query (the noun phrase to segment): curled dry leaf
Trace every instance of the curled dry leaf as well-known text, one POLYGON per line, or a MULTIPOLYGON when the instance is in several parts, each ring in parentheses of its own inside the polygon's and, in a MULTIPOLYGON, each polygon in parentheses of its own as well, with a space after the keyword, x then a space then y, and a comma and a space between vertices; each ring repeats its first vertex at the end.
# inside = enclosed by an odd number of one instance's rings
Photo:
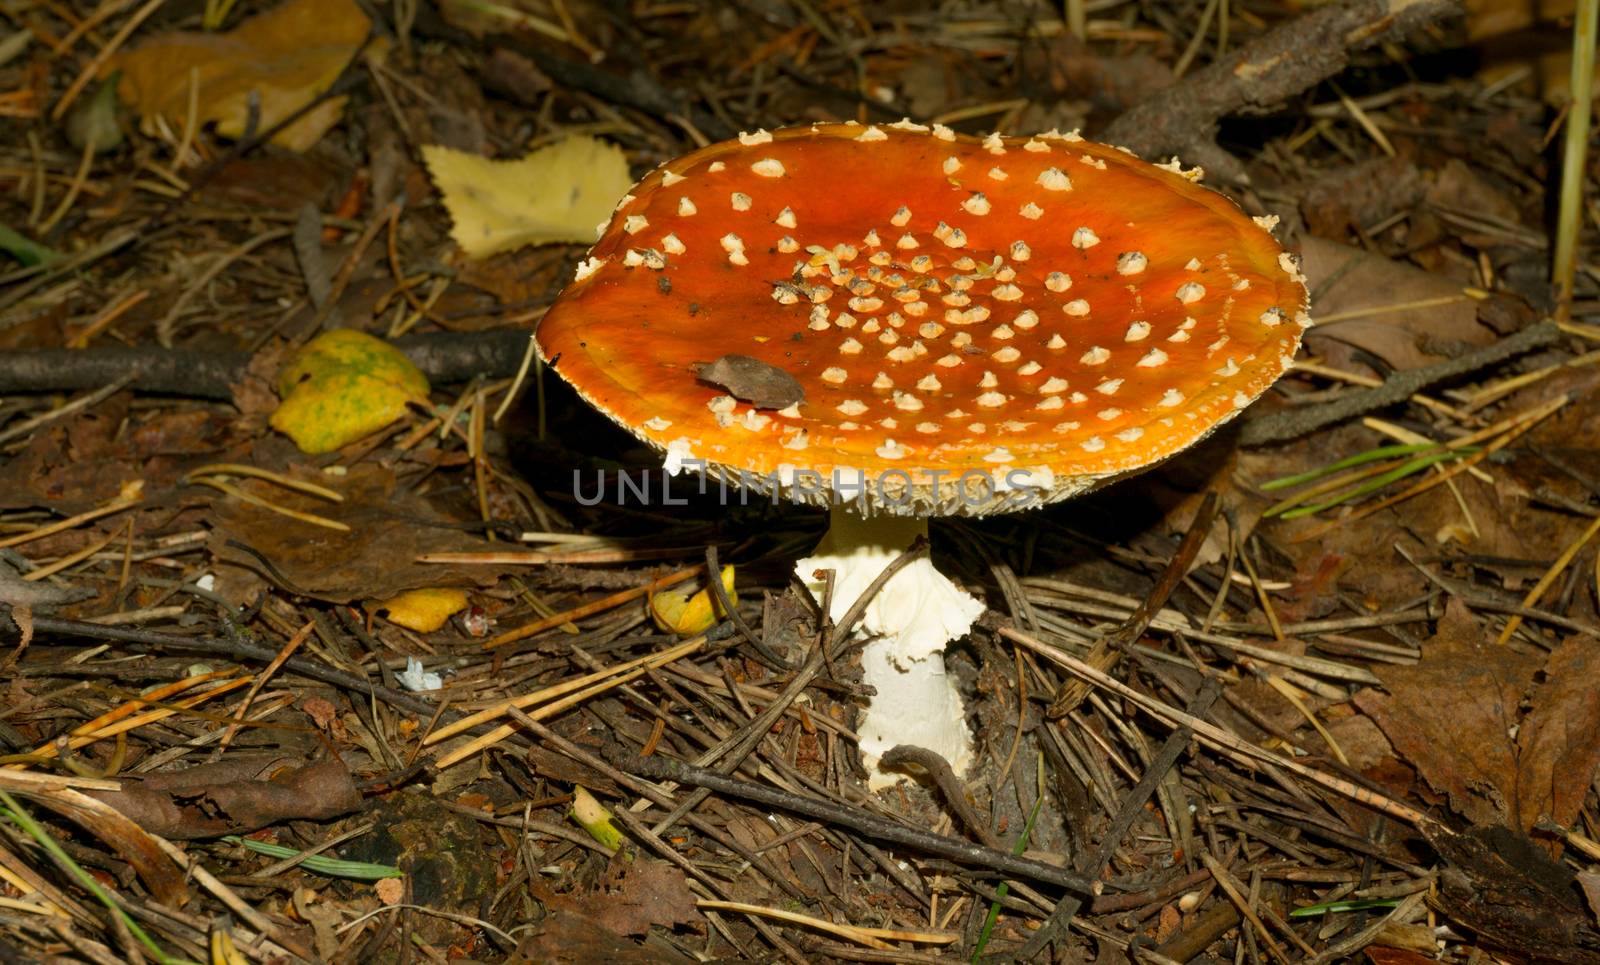
POLYGON ((326 761, 276 773, 283 760, 234 759, 197 766, 184 771, 124 779, 122 791, 87 791, 152 833, 175 839, 199 839, 246 832, 289 819, 329 819, 359 809, 362 798, 347 768, 337 762, 326 761))
MULTIPOLYGON (((365 42, 369 56, 381 57, 387 44, 379 37, 368 41, 371 24, 355 0, 292 0, 244 21, 226 34, 177 32, 160 35, 112 58, 107 69, 123 71, 118 96, 140 114, 145 126, 181 130, 186 121, 193 88, 199 123, 215 123, 218 133, 234 139, 246 135, 255 112, 255 130, 266 130, 299 110, 326 91, 365 42)), ((308 150, 342 117, 346 98, 339 95, 326 100, 272 136, 273 144, 296 151, 308 150)))
POLYGON ((57 606, 95 597, 96 593, 90 588, 24 580, 13 566, 4 559, 0 559, 0 603, 19 608, 37 609, 41 612, 57 606))
POLYGON ((404 590, 451 583, 492 583, 499 577, 491 568, 464 564, 421 564, 413 561, 423 553, 476 551, 485 545, 460 532, 460 522, 444 515, 421 494, 398 487, 392 471, 363 462, 341 480, 320 476, 315 481, 336 488, 345 499, 337 504, 252 480, 240 480, 239 487, 286 507, 334 520, 350 527, 344 533, 286 517, 220 494, 213 505, 211 551, 222 562, 246 567, 284 585, 286 589, 336 603, 395 595, 404 590), (229 543, 245 544, 260 558, 229 543))
POLYGON ((173 907, 183 907, 189 897, 185 875, 166 855, 150 834, 163 832, 145 825, 134 817, 100 799, 106 792, 81 791, 66 787, 50 787, 27 781, 24 776, 14 775, 8 779, 0 775, 0 786, 81 826, 127 861, 158 900, 173 907))

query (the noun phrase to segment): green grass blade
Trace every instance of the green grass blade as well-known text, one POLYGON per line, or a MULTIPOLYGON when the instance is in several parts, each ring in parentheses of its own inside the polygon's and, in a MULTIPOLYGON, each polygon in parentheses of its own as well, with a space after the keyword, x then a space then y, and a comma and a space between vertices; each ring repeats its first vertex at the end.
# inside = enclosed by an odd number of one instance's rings
MULTIPOLYGON (((404 876, 404 872, 393 866, 331 858, 324 855, 309 855, 299 862, 299 866, 323 875, 364 880, 374 880, 404 876)), ((303 851, 283 846, 230 835, 221 839, 230 843, 241 845, 252 851, 266 856, 283 859, 300 857, 303 851)))
POLYGON ((1421 471, 1435 464, 1460 458, 1460 452, 1445 452, 1412 460, 1388 472, 1374 477, 1319 503, 1287 509, 1278 514, 1282 519, 1292 519, 1314 514, 1379 490, 1391 483, 1421 471))
POLYGON ((1316 480, 1339 471, 1383 459, 1413 454, 1424 450, 1437 448, 1438 443, 1421 443, 1417 444, 1399 444, 1380 447, 1342 459, 1329 465, 1291 476, 1274 479, 1262 484, 1259 488, 1269 491, 1292 487, 1316 480))
POLYGON ((113 914, 121 920, 130 934, 149 950, 152 957, 162 965, 194 965, 187 960, 168 956, 152 939, 122 908, 108 892, 74 860, 46 830, 6 791, 0 789, 0 815, 16 824, 64 867, 113 914))
POLYGON ((10 255, 27 268, 57 261, 63 257, 61 253, 34 241, 5 225, 0 223, 0 250, 10 255))
MULTIPOLYGON (((1000 901, 991 901, 984 923, 970 959, 974 964, 980 959, 996 924, 1001 906, 1000 901)), ((1014 855, 1020 856, 1025 850, 1044 798, 1041 787, 1021 834, 1011 850, 1014 855)), ((1007 883, 1001 882, 996 890, 997 895, 1003 899, 1009 892, 1007 883)))
POLYGON ((1327 902, 1295 909, 1290 912, 1289 918, 1302 918, 1318 916, 1326 914, 1368 910, 1373 909, 1391 909, 1399 905, 1399 899, 1353 899, 1347 900, 1327 902))

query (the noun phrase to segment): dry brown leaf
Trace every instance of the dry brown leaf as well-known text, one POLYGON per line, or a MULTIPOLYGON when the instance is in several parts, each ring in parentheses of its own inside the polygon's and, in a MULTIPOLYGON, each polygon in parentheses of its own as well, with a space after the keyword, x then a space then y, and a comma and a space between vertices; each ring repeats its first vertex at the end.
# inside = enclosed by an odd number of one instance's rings
POLYGON ((1535 657, 1508 648, 1496 647, 1470 612, 1452 600, 1433 637, 1424 643, 1422 660, 1414 666, 1375 669, 1388 693, 1368 689, 1357 693, 1353 702, 1378 723, 1401 757, 1411 763, 1435 790, 1448 795, 1452 807, 1478 825, 1503 824, 1510 805, 1501 788, 1514 785, 1517 763, 1511 734, 1520 720, 1519 703, 1538 662, 1535 657))
POLYGON ((330 760, 275 774, 281 759, 232 759, 179 771, 124 779, 122 791, 88 791, 92 796, 121 812, 147 831, 174 839, 196 839, 251 831, 287 819, 325 819, 341 816, 359 808, 362 799, 346 766, 330 760))
POLYGON ((626 865, 614 883, 616 888, 609 895, 590 895, 591 917, 608 929, 620 935, 636 937, 646 935, 652 925, 672 926, 698 920, 698 913, 694 896, 688 889, 684 872, 664 861, 640 859, 626 865))
POLYGON ((317 474, 315 482, 339 490, 345 501, 335 504, 252 480, 239 481, 239 487, 280 505, 344 523, 351 530, 340 532, 300 521, 219 494, 214 503, 212 553, 222 561, 262 571, 261 561, 227 542, 237 540, 269 561, 276 572, 267 575, 294 585, 289 589, 339 604, 374 597, 388 597, 416 587, 492 583, 497 577, 492 567, 415 563, 422 553, 482 550, 485 545, 461 532, 459 526, 422 497, 408 490, 398 491, 391 471, 363 462, 342 479, 317 474))
MULTIPOLYGON (((1502 189, 1498 188, 1464 160, 1452 157, 1438 171, 1426 194, 1428 202, 1441 207, 1466 211, 1491 220, 1513 225, 1521 224, 1521 214, 1517 206, 1502 189)), ((1468 244, 1478 244, 1468 232, 1468 244)), ((1482 244, 1494 244, 1496 239, 1490 238, 1482 244)))
POLYGON ((1600 764, 1600 701, 1595 698, 1595 681, 1600 672, 1600 657, 1591 638, 1571 636, 1549 655, 1538 683, 1530 694, 1531 708, 1518 732, 1519 776, 1517 795, 1519 816, 1529 823, 1546 814, 1562 826, 1573 823, 1600 764))
POLYGON ((610 872, 598 889, 584 894, 552 898, 550 903, 584 918, 617 936, 636 937, 646 935, 652 925, 672 926, 698 920, 698 913, 694 897, 681 870, 663 861, 642 857, 630 862, 614 859, 610 872))
POLYGON ((1369 352, 1399 371, 1443 362, 1461 348, 1492 343, 1497 335, 1477 321, 1476 303, 1462 296, 1462 286, 1457 282, 1326 239, 1305 237, 1302 247, 1303 269, 1316 296, 1312 314, 1318 325, 1305 334, 1311 351, 1320 356, 1330 351, 1330 339, 1369 352), (1322 322, 1325 317, 1443 298, 1458 298, 1453 303, 1383 312, 1339 321, 1322 322))
POLYGON ((695 960, 675 953, 669 948, 654 946, 647 948, 620 938, 581 915, 563 908, 552 907, 539 925, 536 933, 525 938, 519 949, 528 956, 527 960, 555 965, 587 965, 594 962, 604 962, 608 965, 688 965, 695 960))
POLYGON ((1600 762, 1600 703, 1593 699, 1593 678, 1600 668, 1591 640, 1574 638, 1557 647, 1546 659, 1495 644, 1461 603, 1452 602, 1417 666, 1375 668, 1388 694, 1366 689, 1355 696, 1355 703, 1375 720, 1401 756, 1413 765, 1432 788, 1447 795, 1451 806, 1479 826, 1506 824, 1526 832, 1543 816, 1570 825, 1600 762))
POLYGON ((1597 921, 1600 921, 1600 874, 1592 873, 1579 873, 1578 880, 1590 909, 1597 921))
POLYGON ((1328 171, 1319 171, 1305 186, 1300 198, 1300 209, 1312 234, 1324 238, 1341 238, 1353 227, 1365 228, 1382 221, 1397 212, 1409 209, 1422 199, 1426 186, 1421 173, 1414 162, 1406 158, 1381 157, 1347 165, 1328 171))
POLYGON ((1328 731, 1345 754, 1351 766, 1362 772, 1378 767, 1394 756, 1393 746, 1369 717, 1355 714, 1329 720, 1326 726, 1328 731))
POLYGON ((131 393, 120 393, 91 410, 34 432, 21 452, 0 460, 0 509, 47 508, 63 516, 83 512, 111 500, 135 476, 144 482, 148 504, 172 504, 172 491, 187 470, 202 463, 240 461, 246 453, 245 431, 226 413, 214 408, 130 409, 131 393))
POLYGON ((757 408, 782 409, 805 402, 805 390, 789 372, 752 357, 738 354, 726 354, 711 362, 698 365, 695 374, 698 379, 723 388, 736 399, 748 402, 757 408))
MULTIPOLYGON (((106 70, 122 70, 118 96, 140 114, 146 127, 164 122, 170 131, 181 131, 188 117, 192 86, 197 87, 197 118, 202 124, 215 122, 218 133, 234 139, 245 134, 256 101, 256 130, 266 130, 305 106, 332 84, 369 36, 371 25, 355 0, 292 0, 246 20, 227 33, 174 32, 156 37, 112 58, 106 70)), ((295 151, 309 150, 342 116, 346 97, 329 98, 273 136, 273 143, 295 151)), ((384 43, 376 38, 365 47, 369 56, 382 57, 384 43)))

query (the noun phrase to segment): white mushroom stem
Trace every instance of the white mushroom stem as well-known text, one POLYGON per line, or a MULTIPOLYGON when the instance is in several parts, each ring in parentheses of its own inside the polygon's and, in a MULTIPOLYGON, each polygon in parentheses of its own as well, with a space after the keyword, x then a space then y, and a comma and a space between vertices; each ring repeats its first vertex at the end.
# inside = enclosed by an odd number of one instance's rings
MULTIPOLYGON (((942 654, 947 643, 966 634, 985 606, 939 573, 925 553, 897 572, 871 600, 857 629, 875 637, 862 651, 864 682, 877 689, 858 725, 860 746, 874 789, 890 786, 902 777, 878 770, 878 757, 898 744, 910 744, 934 751, 945 758, 959 776, 973 763, 971 732, 965 722, 963 703, 952 676, 947 675, 942 654)), ((928 530, 925 518, 881 516, 867 518, 837 506, 831 512, 831 527, 812 555, 796 564, 797 573, 820 600, 824 583, 814 575, 821 569, 835 572, 829 615, 837 621, 862 595, 883 570, 928 530)))

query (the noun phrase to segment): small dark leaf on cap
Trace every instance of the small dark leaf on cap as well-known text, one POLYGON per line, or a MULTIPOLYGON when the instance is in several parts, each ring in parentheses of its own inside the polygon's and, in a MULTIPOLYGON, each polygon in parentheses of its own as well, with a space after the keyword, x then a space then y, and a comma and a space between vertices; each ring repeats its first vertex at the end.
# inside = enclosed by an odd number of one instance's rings
POLYGON ((737 354, 727 354, 709 363, 700 363, 695 366, 696 378, 720 387, 739 400, 747 402, 758 408, 781 409, 805 401, 804 389, 788 372, 755 358, 737 354))

